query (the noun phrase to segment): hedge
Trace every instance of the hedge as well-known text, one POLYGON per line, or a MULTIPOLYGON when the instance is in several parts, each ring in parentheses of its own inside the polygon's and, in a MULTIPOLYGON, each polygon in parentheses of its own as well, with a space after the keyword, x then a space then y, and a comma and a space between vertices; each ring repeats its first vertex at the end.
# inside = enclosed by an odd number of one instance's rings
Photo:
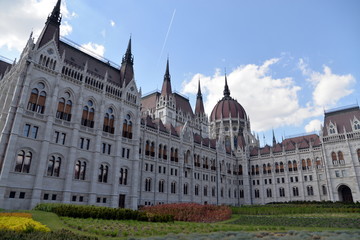
POLYGON ((66 230, 63 229, 63 230, 51 232, 20 232, 5 230, 0 230, 0 236, 1 240, 20 240, 18 239, 25 240, 69 240, 67 239, 76 240, 98 240, 98 238, 96 237, 92 237, 80 235, 74 233, 70 231, 66 230))
POLYGON ((170 222, 174 221, 174 217, 170 215, 164 214, 152 214, 142 211, 133 210, 129 209, 117 208, 104 207, 83 205, 63 204, 40 203, 33 210, 38 210, 52 212, 56 213, 59 216, 63 216, 77 218, 92 218, 110 220, 133 220, 153 222, 170 222))

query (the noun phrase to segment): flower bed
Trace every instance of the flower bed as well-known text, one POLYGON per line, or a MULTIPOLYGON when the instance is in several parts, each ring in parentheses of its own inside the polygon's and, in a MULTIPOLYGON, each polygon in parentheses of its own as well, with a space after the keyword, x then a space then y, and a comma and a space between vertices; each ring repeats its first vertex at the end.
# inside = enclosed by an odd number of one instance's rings
POLYGON ((177 204, 164 204, 160 205, 143 207, 141 210, 150 213, 164 215, 162 214, 169 215, 174 215, 174 220, 179 221, 202 222, 214 222, 228 220, 231 216, 231 209, 227 206, 204 205, 193 203, 179 203, 177 204))
POLYGON ((48 227, 30 218, 26 217, 5 216, 0 216, 0 229, 3 230, 21 231, 30 232, 36 231, 49 232, 50 230, 48 227))

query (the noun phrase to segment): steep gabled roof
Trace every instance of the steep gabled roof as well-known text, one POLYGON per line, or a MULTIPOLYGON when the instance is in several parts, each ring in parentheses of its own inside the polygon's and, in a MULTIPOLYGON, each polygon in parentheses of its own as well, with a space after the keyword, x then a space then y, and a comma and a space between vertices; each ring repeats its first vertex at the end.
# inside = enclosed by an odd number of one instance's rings
POLYGON ((343 108, 343 109, 326 112, 325 113, 323 132, 323 136, 328 136, 328 132, 327 127, 330 123, 331 122, 334 124, 336 124, 338 133, 344 133, 344 127, 347 133, 352 131, 351 121, 354 120, 354 117, 360 120, 360 111, 359 106, 350 106, 352 107, 343 108))
POLYGON ((177 93, 174 93, 174 95, 176 103, 176 107, 179 111, 180 108, 181 110, 182 111, 187 114, 190 114, 191 118, 192 117, 194 116, 193 111, 190 104, 189 100, 183 96, 177 93))

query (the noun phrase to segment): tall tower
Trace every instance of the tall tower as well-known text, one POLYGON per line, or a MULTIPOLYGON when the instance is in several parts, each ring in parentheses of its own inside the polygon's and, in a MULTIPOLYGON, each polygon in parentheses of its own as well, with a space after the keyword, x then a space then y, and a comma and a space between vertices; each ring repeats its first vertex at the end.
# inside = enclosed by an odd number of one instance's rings
POLYGON ((199 127, 200 134, 204 137, 208 137, 209 135, 209 129, 208 118, 205 113, 202 95, 201 90, 200 80, 199 78, 198 85, 198 90, 195 108, 195 125, 198 129, 199 127))
POLYGON ((174 127, 176 124, 176 103, 175 98, 172 92, 171 83, 171 77, 169 69, 169 59, 167 59, 166 70, 165 69, 164 79, 161 92, 157 102, 156 109, 156 117, 162 120, 163 123, 166 124, 171 123, 174 127))

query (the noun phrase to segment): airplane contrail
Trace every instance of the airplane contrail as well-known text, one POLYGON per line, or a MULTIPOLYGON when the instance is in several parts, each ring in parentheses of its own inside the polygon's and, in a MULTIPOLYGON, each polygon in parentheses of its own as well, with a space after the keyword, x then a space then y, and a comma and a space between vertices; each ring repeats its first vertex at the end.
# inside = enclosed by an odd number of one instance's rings
POLYGON ((166 34, 164 42, 162 48, 161 52, 158 62, 157 66, 158 65, 159 65, 160 60, 162 56, 164 50, 168 37, 169 33, 171 29, 174 18, 176 13, 176 9, 174 9, 172 17, 169 25, 168 30, 166 34))

